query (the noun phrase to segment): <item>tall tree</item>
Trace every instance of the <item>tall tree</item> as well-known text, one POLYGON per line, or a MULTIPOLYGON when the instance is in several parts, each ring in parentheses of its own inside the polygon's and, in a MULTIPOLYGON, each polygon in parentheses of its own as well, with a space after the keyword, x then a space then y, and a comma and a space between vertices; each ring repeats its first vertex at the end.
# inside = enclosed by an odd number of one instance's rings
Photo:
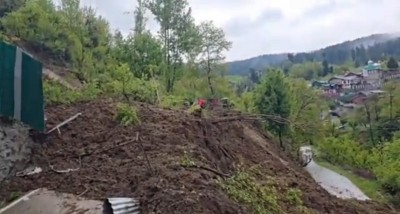
POLYGON ((160 42, 149 33, 151 32, 145 32, 141 34, 135 34, 133 42, 129 49, 131 57, 127 63, 131 65, 131 69, 133 72, 135 77, 140 78, 144 78, 142 79, 148 80, 154 77, 158 77, 160 74, 160 70, 162 59, 162 48, 160 42))
POLYGON ((325 76, 330 73, 330 70, 328 61, 325 59, 324 59, 322 63, 322 75, 320 76, 325 76))
POLYGON ((231 46, 231 42, 227 41, 224 33, 222 29, 218 28, 214 25, 212 21, 210 21, 201 23, 200 28, 200 35, 202 39, 201 50, 202 50, 201 59, 200 63, 206 72, 207 80, 211 94, 214 95, 215 93, 212 82, 213 75, 218 67, 217 67, 225 58, 222 52, 229 50, 231 46))
POLYGON ((294 63, 294 54, 290 53, 288 53, 287 57, 290 62, 293 63, 294 63))
POLYGON ((320 97, 318 91, 308 86, 307 81, 300 79, 290 80, 290 101, 291 111, 290 115, 291 127, 291 136, 294 140, 296 147, 303 143, 312 144, 323 138, 324 129, 324 125, 319 114, 323 111, 327 111, 328 107, 320 97))
POLYGON ((390 57, 387 63, 387 68, 391 70, 397 70, 399 68, 399 64, 398 64, 397 60, 392 57, 390 57))
POLYGON ((356 61, 356 53, 355 49, 352 49, 351 52, 351 58, 353 63, 357 62, 356 61))
POLYGON ((186 28, 190 23, 186 23, 193 20, 191 18, 191 10, 189 7, 187 0, 146 0, 146 6, 153 14, 160 25, 159 35, 163 42, 164 56, 163 56, 165 64, 166 91, 171 92, 177 79, 178 71, 183 64, 182 54, 181 50, 183 41, 189 38, 184 38, 186 28))
POLYGON ((267 120, 266 123, 268 128, 273 132, 278 135, 281 148, 284 149, 283 140, 282 141, 283 136, 288 130, 289 124, 285 122, 284 123, 285 119, 288 119, 291 111, 290 104, 289 85, 282 71, 278 70, 270 70, 263 79, 260 85, 256 88, 255 95, 255 104, 256 108, 261 114, 266 115, 272 115, 277 116, 282 119, 278 121, 274 120, 275 121, 267 120))
POLYGON ((138 5, 135 10, 134 12, 134 16, 135 22, 134 31, 135 35, 139 35, 143 33, 145 30, 146 20, 144 16, 145 12, 145 6, 143 0, 137 0, 138 5))

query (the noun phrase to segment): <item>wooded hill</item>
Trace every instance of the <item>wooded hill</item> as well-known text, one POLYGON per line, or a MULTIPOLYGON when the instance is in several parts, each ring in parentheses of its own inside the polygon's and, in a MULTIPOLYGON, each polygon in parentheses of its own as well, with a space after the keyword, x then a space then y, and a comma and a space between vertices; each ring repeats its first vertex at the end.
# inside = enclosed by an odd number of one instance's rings
POLYGON ((400 41, 399 34, 375 34, 369 36, 341 43, 311 52, 293 53, 271 54, 264 55, 244 60, 229 62, 228 65, 229 68, 228 73, 232 75, 248 75, 249 69, 262 70, 269 66, 277 66, 281 64, 287 59, 293 63, 300 63, 327 60, 329 64, 334 64, 339 65, 344 63, 348 60, 356 61, 356 65, 363 65, 370 59, 375 61, 389 56, 400 57, 400 41))

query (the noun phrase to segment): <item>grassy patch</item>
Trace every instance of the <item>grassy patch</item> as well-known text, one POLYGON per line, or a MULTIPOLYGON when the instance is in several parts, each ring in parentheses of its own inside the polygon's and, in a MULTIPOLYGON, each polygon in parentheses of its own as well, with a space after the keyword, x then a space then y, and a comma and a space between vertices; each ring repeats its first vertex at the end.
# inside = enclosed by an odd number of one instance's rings
POLYGON ((332 164, 323 160, 319 159, 315 161, 320 165, 336 172, 346 177, 351 181, 358 187, 370 198, 377 201, 385 202, 387 201, 385 197, 381 192, 380 186, 378 182, 379 181, 363 178, 357 175, 350 170, 347 170, 341 167, 332 164))

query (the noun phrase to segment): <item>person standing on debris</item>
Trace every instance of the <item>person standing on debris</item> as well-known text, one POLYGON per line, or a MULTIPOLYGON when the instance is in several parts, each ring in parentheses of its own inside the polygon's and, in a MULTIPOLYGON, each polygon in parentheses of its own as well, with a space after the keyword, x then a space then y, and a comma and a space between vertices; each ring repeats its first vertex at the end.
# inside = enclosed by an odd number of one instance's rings
POLYGON ((201 98, 199 99, 198 100, 198 104, 201 109, 204 109, 206 105, 206 100, 205 100, 201 98))
POLYGON ((202 116, 202 111, 206 106, 206 101, 203 99, 199 98, 197 101, 197 104, 194 104, 191 108, 190 112, 194 115, 200 117, 202 116))

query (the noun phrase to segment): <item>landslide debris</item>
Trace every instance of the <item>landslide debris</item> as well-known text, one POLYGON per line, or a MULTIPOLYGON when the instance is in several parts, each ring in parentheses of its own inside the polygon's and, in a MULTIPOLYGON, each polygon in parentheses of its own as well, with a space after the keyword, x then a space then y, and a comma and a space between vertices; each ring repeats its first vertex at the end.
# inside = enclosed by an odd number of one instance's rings
MULTIPOLYGON (((200 119, 182 111, 161 109, 145 104, 135 103, 140 119, 140 125, 123 126, 116 119, 118 105, 112 99, 100 99, 95 101, 47 107, 48 129, 79 112, 83 114, 61 129, 60 136, 56 131, 48 136, 42 143, 37 142, 32 150, 32 165, 42 167, 44 172, 26 177, 15 177, 0 184, 0 201, 9 201, 10 193, 19 192, 26 192, 40 187, 44 187, 62 192, 80 194, 91 199, 103 199, 107 197, 134 197, 140 200, 142 213, 304 213, 346 213, 375 214, 392 212, 387 206, 371 202, 344 201, 331 196, 296 164, 279 150, 266 136, 261 133, 254 122, 237 120, 200 119), (75 169, 68 172, 64 171, 69 169, 75 169)), ((237 113, 225 114, 229 118, 237 113)))

